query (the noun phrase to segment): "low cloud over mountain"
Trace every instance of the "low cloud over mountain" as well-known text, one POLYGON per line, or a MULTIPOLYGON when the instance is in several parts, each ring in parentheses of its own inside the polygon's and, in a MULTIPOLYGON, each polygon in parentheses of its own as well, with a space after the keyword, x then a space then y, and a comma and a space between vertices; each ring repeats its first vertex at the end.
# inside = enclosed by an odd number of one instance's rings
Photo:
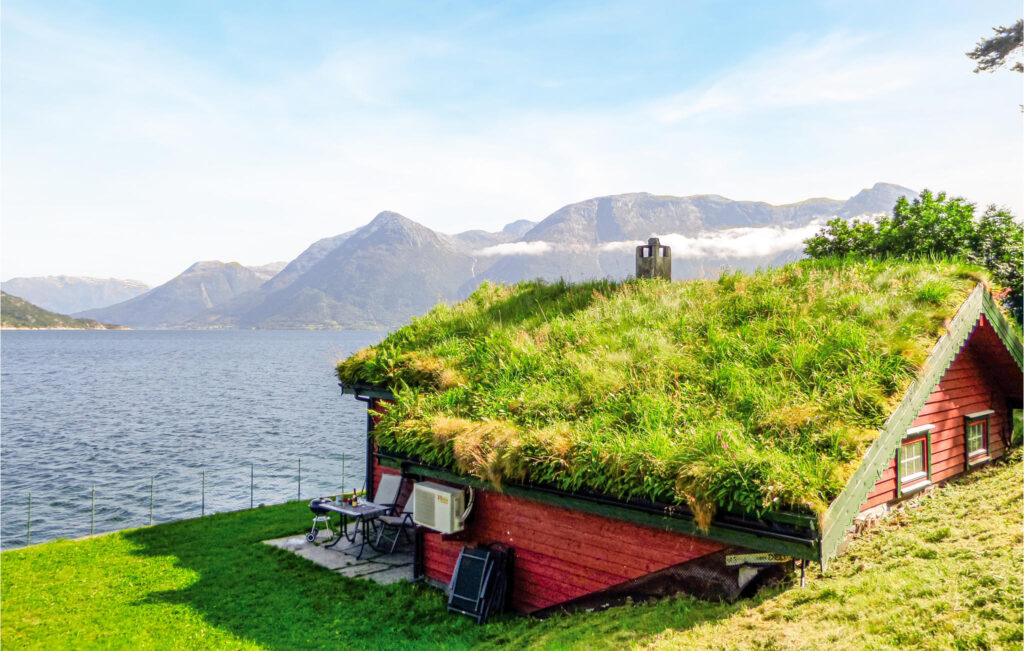
MULTIPOLYGON (((786 251, 801 250, 804 241, 817 233, 825 222, 817 219, 805 226, 797 227, 741 227, 696 233, 692 236, 680 233, 653 234, 664 244, 672 247, 672 255, 676 258, 756 258, 775 255, 786 251)), ((635 240, 604 243, 597 248, 601 251, 633 251, 637 244, 635 240)))

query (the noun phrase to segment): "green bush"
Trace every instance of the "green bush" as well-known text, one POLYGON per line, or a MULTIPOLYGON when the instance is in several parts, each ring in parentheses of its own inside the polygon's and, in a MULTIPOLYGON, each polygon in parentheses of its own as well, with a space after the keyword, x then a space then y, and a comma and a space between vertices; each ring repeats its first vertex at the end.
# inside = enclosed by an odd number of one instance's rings
MULTIPOLYGON (((1024 260, 1024 227, 1010 212, 991 206, 979 217, 975 217, 975 206, 961 198, 947 198, 943 192, 935 195, 925 189, 919 198, 910 201, 901 196, 893 210, 893 215, 876 221, 834 219, 814 237, 806 241, 806 252, 811 258, 860 257, 915 259, 934 257, 963 260, 986 267, 996 281, 1008 290, 1003 303, 1020 324, 1024 315, 1024 277, 1021 270, 1024 260)), ((939 287, 921 287, 921 300, 930 301, 939 287)))

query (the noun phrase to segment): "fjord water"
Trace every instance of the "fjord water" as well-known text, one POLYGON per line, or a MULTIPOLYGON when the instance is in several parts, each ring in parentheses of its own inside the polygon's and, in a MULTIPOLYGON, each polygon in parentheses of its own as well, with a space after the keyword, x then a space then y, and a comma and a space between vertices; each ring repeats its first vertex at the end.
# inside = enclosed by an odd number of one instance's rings
MULTIPOLYGON (((0 544, 4 549, 24 545, 27 537, 28 493, 32 494, 32 542, 82 536, 90 533, 91 492, 95 484, 95 532, 147 525, 150 518, 150 490, 153 483, 153 515, 156 523, 201 515, 203 475, 206 471, 206 514, 250 507, 250 463, 254 469, 254 502, 270 504, 297 499, 301 458, 301 495, 305 499, 364 485, 366 405, 341 394, 332 370, 337 360, 363 347, 378 342, 384 333, 373 331, 295 331, 225 330, 221 331, 5 331, 0 338, 0 474, 0 544)), ((310 524, 296 521, 296 533, 310 524)))

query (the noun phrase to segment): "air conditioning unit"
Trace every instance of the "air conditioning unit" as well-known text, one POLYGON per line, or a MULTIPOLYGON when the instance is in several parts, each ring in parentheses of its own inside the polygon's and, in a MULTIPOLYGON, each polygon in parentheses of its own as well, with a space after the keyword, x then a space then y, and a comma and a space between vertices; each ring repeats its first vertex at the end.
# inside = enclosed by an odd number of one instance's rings
POLYGON ((462 488, 455 488, 432 482, 419 482, 414 485, 412 498, 413 502, 413 519, 416 524, 443 533, 454 533, 463 530, 464 524, 462 520, 465 510, 465 497, 462 488))

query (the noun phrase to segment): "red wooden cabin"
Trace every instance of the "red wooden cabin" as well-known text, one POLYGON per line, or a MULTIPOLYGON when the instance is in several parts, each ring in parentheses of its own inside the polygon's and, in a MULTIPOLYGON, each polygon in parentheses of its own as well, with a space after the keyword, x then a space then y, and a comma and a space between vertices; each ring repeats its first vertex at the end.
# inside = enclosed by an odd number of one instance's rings
POLYGON ((606 495, 563 492, 539 485, 506 485, 499 494, 472 478, 379 449, 373 443, 373 414, 391 394, 383 387, 343 386, 343 391, 368 402, 369 447, 367 465, 368 486, 375 486, 383 473, 401 473, 412 478, 474 488, 476 503, 464 531, 449 535, 421 531, 419 550, 421 575, 443 586, 450 580, 459 551, 466 545, 502 543, 515 550, 512 604, 520 612, 531 613, 597 594, 597 603, 616 594, 656 590, 661 578, 695 593, 732 597, 757 575, 757 567, 726 564, 726 554, 768 552, 825 564, 836 554, 860 513, 880 511, 935 484, 966 473, 1001 456, 1009 444, 1012 430, 1012 410, 1021 408, 1024 383, 1022 346, 987 290, 980 284, 960 308, 917 379, 909 388, 843 491, 822 519, 795 513, 771 514, 761 521, 725 513, 716 515, 707 529, 699 528, 689 512, 639 500, 621 501, 606 495))

